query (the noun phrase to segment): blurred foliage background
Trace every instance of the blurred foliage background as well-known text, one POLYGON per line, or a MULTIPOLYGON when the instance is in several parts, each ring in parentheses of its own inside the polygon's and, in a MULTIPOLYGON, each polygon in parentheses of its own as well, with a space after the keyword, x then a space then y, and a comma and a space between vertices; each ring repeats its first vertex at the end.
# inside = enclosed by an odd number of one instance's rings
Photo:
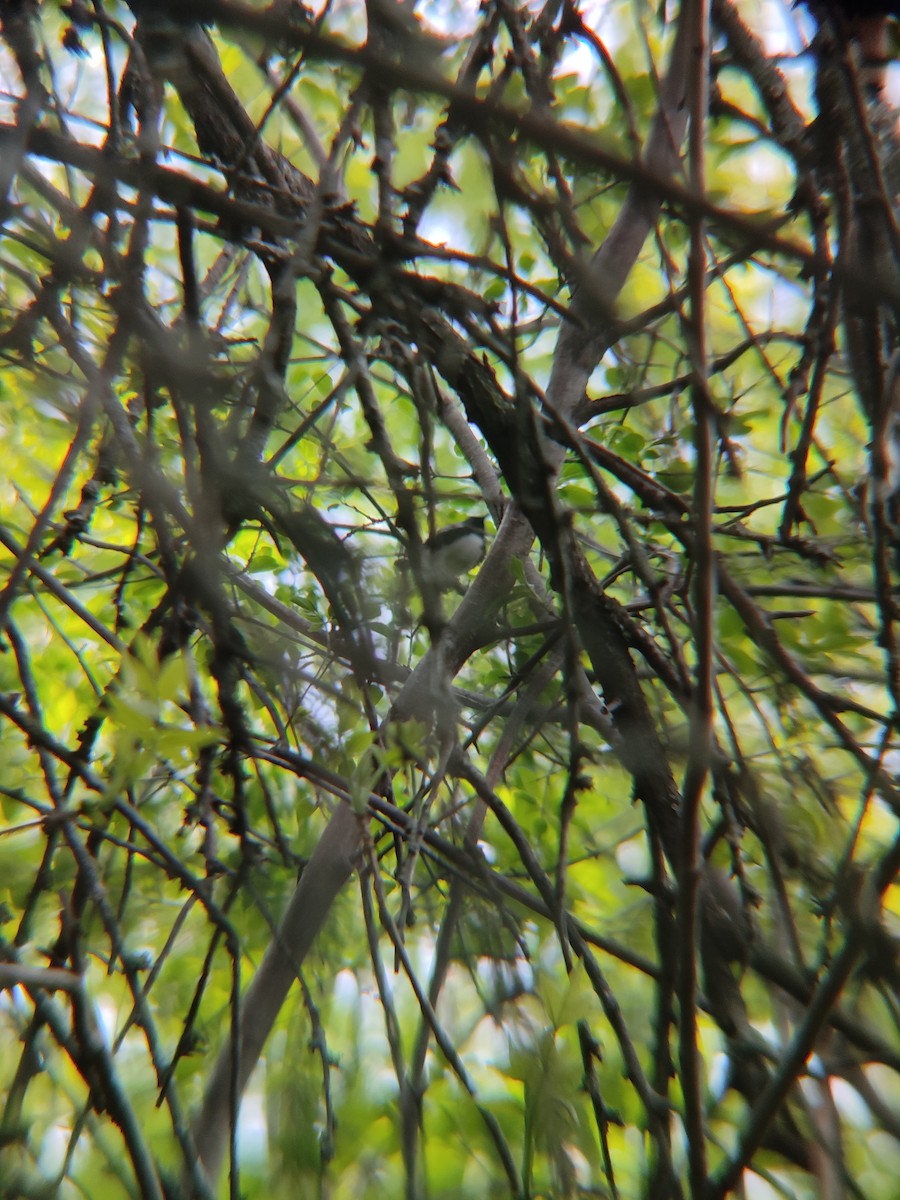
POLYGON ((314 13, 297 4, 6 3, 0 4, 0 429, 5 483, 0 492, 0 1196, 155 1196, 818 1198, 895 1196, 900 1154, 896 512, 897 163, 890 59, 894 29, 831 4, 550 0, 547 4, 335 0, 314 13), (488 558, 453 590, 428 579, 426 539, 439 528, 485 514, 488 558))

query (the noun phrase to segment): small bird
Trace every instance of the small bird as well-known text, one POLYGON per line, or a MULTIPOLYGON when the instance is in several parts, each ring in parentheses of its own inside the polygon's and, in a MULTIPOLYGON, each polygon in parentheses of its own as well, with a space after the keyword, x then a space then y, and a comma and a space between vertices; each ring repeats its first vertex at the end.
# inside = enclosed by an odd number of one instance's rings
POLYGON ((484 558, 486 548, 484 527, 485 517, 471 517, 458 524, 447 527, 437 532, 423 544, 423 572, 426 580, 441 588, 452 588, 462 575, 466 574, 484 558))

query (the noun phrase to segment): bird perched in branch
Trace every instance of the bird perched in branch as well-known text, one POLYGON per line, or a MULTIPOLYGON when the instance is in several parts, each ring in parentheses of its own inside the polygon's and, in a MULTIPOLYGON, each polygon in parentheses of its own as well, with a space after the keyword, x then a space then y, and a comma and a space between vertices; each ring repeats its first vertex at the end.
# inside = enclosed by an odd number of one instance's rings
POLYGON ((485 546, 484 517, 473 517, 438 531, 425 542, 422 549, 423 574, 426 580, 440 588, 450 588, 455 586, 460 577, 468 572, 484 558, 485 546))

